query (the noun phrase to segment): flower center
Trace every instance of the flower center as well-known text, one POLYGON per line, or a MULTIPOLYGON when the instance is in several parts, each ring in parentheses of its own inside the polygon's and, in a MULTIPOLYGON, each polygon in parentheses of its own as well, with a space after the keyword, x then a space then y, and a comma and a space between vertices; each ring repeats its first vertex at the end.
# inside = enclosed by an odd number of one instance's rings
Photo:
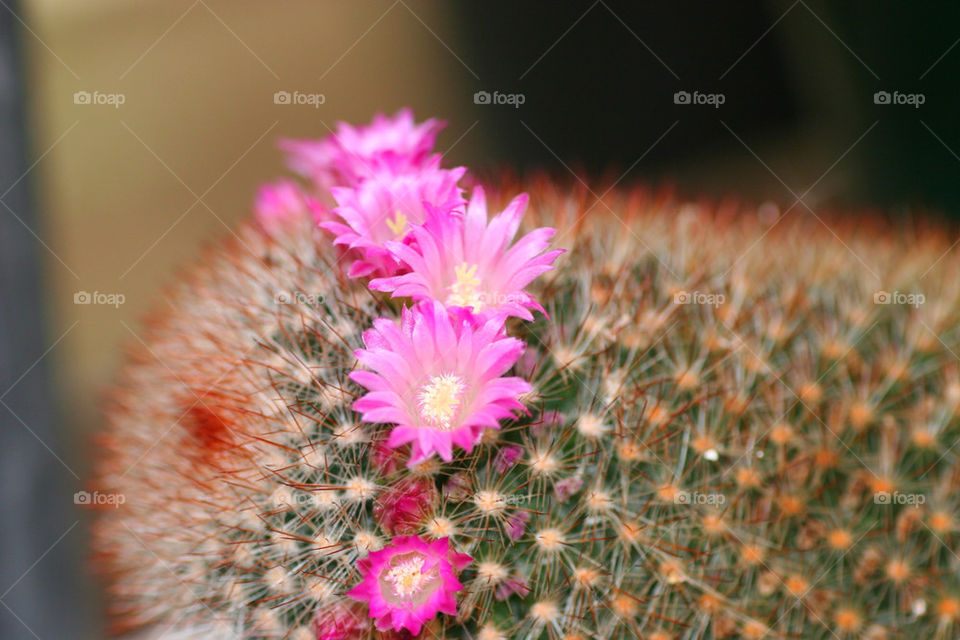
POLYGON ((483 293, 477 290, 481 282, 476 276, 478 264, 469 265, 465 262, 455 268, 456 282, 450 286, 450 293, 447 298, 446 304, 458 306, 473 307, 474 311, 480 311, 483 306, 483 293))
POLYGON ((421 417, 428 422, 439 428, 446 430, 450 428, 451 421, 460 405, 463 393, 466 386, 462 378, 454 374, 441 374, 432 377, 427 383, 421 386, 418 395, 418 401, 421 417))
POLYGON ((393 218, 388 218, 386 221, 387 226, 396 238, 400 239, 405 233, 407 229, 408 218, 399 210, 397 210, 393 218))
POLYGON ((383 579, 392 585, 393 590, 398 597, 406 599, 415 595, 421 591, 425 584, 432 580, 433 576, 422 572, 424 558, 420 556, 414 556, 400 562, 391 568, 383 579))

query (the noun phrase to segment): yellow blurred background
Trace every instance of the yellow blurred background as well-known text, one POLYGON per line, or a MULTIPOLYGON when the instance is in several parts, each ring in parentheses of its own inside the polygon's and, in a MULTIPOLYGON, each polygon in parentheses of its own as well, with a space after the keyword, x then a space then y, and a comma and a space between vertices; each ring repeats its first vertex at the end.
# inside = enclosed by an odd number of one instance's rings
POLYGON ((446 48, 451 26, 437 3, 266 2, 249 0, 176 2, 87 0, 81 3, 35 0, 26 7, 25 20, 34 37, 26 38, 32 82, 30 112, 37 162, 33 172, 43 227, 35 231, 44 244, 51 341, 61 339, 51 351, 62 403, 70 423, 68 465, 86 469, 85 444, 97 424, 99 396, 116 373, 125 343, 137 342, 140 323, 178 267, 192 261, 201 245, 228 233, 237 220, 248 214, 256 185, 285 171, 274 142, 280 137, 322 137, 340 120, 366 122, 377 110, 390 112, 409 104, 420 118, 441 114, 451 121, 437 144, 456 163, 482 153, 484 137, 462 106, 472 91, 461 83, 465 74, 457 55, 446 48), (322 106, 275 104, 276 91, 324 95, 322 106), (122 294, 120 306, 73 304, 76 292, 122 294), (76 104, 74 93, 88 91, 92 104, 76 104))

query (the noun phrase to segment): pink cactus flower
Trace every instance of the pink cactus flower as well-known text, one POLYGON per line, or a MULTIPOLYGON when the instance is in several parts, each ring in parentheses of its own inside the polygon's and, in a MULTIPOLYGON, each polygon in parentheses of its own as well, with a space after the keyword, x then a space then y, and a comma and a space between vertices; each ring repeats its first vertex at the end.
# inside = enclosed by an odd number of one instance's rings
POLYGON ((369 616, 374 619, 377 630, 409 631, 413 635, 419 634, 424 624, 440 613, 457 615, 457 602, 454 594, 464 588, 456 574, 473 561, 471 556, 453 551, 447 537, 429 542, 417 536, 395 537, 388 546, 357 561, 362 581, 346 593, 350 597, 369 604, 369 616))
POLYGON ((356 127, 346 123, 338 123, 336 131, 325 139, 282 140, 280 148, 288 153, 288 166, 297 173, 313 180, 322 191, 334 186, 354 186, 373 174, 384 169, 395 173, 421 168, 427 164, 438 133, 446 124, 433 118, 416 125, 411 109, 403 109, 391 118, 378 113, 369 125, 356 127))
POLYGON ((291 221, 304 217, 313 216, 315 220, 326 219, 326 209, 314 198, 305 193, 297 183, 291 180, 283 179, 261 186, 257 193, 254 204, 255 218, 262 228, 269 232, 277 230, 291 221))
POLYGON ((369 391, 352 405, 365 422, 395 424, 385 445, 392 448, 412 442, 410 467, 437 453, 445 461, 452 461, 454 444, 469 452, 480 439, 485 428, 499 428, 501 419, 512 417, 513 411, 525 409, 517 398, 531 389, 530 383, 520 378, 503 376, 518 359, 526 345, 520 340, 504 336, 503 317, 493 317, 480 324, 463 310, 450 313, 435 300, 403 311, 400 325, 387 318, 378 318, 364 336, 366 349, 356 350, 356 358, 369 369, 351 372, 351 378, 369 391))
POLYGON ((439 168, 439 157, 420 170, 401 173, 379 171, 354 188, 336 187, 331 190, 338 205, 333 211, 341 220, 327 222, 319 225, 336 236, 334 244, 358 251, 359 258, 352 263, 348 273, 352 277, 394 275, 405 266, 387 247, 386 243, 392 241, 403 243, 408 240, 412 228, 423 223, 427 216, 426 202, 435 207, 446 216, 466 203, 457 184, 465 172, 464 168, 445 170, 439 168))
POLYGON ((463 216, 451 216, 442 210, 430 209, 423 225, 412 230, 413 243, 387 242, 386 246, 409 267, 409 273, 372 280, 370 286, 373 290, 393 292, 393 297, 410 297, 415 300, 436 299, 448 306, 468 308, 478 314, 502 313, 533 321, 531 309, 543 312, 542 307, 523 289, 535 278, 549 269, 561 250, 546 251, 555 229, 541 227, 528 233, 511 246, 527 204, 527 196, 523 194, 512 201, 503 212, 489 220, 483 190, 478 187, 463 216))

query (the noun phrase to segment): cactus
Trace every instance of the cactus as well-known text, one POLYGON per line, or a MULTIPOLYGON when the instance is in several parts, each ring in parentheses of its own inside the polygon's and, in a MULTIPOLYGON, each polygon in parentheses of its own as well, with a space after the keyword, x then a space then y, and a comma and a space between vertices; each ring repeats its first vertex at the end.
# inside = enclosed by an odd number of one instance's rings
MULTIPOLYGON (((161 626, 188 637, 310 640, 383 637, 516 638, 952 638, 960 634, 957 490, 960 480, 958 451, 960 255, 940 224, 896 225, 861 216, 806 216, 737 204, 684 204, 667 191, 562 185, 542 177, 485 181, 491 208, 500 211, 520 189, 531 195, 524 227, 555 226, 554 245, 568 249, 505 320, 506 334, 527 344, 509 372, 524 383, 516 408, 494 428, 474 429, 475 440, 445 452, 394 441, 389 427, 369 420, 365 381, 364 334, 378 318, 399 319, 406 300, 388 296, 404 273, 399 246, 358 257, 356 246, 334 246, 329 231, 338 229, 328 175, 317 175, 309 144, 286 143, 296 154, 290 165, 316 185, 300 194, 261 198, 260 215, 210 251, 174 285, 133 351, 110 400, 95 489, 126 496, 97 514, 93 542, 108 585, 114 631, 161 626), (412 626, 378 612, 367 591, 389 582, 393 594, 414 594, 430 579, 448 591, 412 626)), ((390 139, 425 160, 437 123, 415 126, 405 112, 395 120, 418 140, 390 139)), ((449 379, 433 391, 450 393, 449 379)))

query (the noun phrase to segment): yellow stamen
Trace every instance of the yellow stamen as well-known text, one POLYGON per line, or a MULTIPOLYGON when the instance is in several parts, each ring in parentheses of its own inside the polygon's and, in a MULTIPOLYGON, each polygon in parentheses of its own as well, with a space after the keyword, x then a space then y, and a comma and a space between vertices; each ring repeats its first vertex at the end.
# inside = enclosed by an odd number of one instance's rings
POLYGON ((452 374, 443 374, 432 377, 419 391, 418 400, 421 415, 425 420, 438 428, 446 430, 450 428, 452 419, 460 405, 462 395, 466 385, 459 376, 452 374))
POLYGON ((395 592, 400 598, 408 598, 417 594, 433 576, 422 572, 424 561, 423 557, 413 557, 399 563, 388 571, 384 579, 392 585, 395 592))
POLYGON ((408 218, 398 209, 392 219, 388 218, 386 224, 395 237, 400 238, 404 235, 407 229, 408 218))
POLYGON ((476 276, 478 268, 477 264, 468 265, 467 263, 463 263, 455 269, 456 282, 449 287, 451 291, 446 301, 448 305, 471 307, 477 312, 483 307, 483 294, 477 290, 481 282, 476 276))

